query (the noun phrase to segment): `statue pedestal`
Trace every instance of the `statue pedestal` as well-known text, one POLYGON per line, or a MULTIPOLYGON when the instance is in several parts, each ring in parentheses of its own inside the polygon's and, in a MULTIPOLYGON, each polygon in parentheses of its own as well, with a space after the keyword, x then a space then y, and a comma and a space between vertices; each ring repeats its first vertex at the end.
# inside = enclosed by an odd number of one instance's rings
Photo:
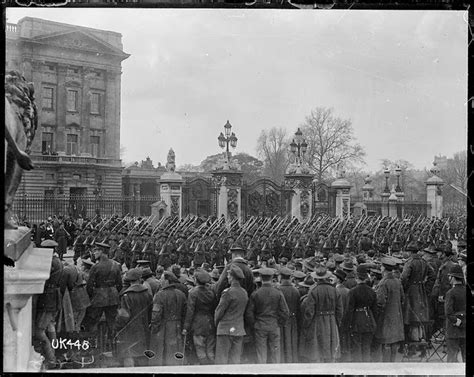
POLYGON ((242 172, 238 170, 223 169, 221 170, 216 170, 212 172, 213 178, 214 179, 218 190, 217 207, 217 214, 218 218, 224 217, 227 221, 231 221, 235 219, 241 220, 241 198, 242 176, 242 172))
POLYGON ((32 337, 33 333, 32 324, 32 298, 34 294, 41 294, 44 289, 44 282, 49 279, 53 249, 37 248, 30 241, 25 248, 25 235, 23 229, 5 231, 5 254, 8 247, 12 250, 16 250, 21 256, 15 261, 15 267, 4 266, 4 277, 3 342, 3 368, 5 372, 37 372, 41 369, 42 357, 32 349, 32 337), (10 244, 7 248, 7 236, 10 244), (12 240, 18 238, 18 243, 12 240))
POLYGON ((178 173, 172 172, 167 172, 162 175, 160 179, 160 196, 164 204, 161 208, 163 216, 167 217, 169 216, 182 218, 182 192, 183 178, 178 173))

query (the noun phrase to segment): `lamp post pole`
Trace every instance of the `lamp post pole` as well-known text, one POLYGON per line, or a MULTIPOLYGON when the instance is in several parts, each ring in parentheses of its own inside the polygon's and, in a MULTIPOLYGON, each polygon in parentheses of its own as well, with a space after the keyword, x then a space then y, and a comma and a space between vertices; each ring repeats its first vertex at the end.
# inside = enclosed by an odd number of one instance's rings
POLYGON ((303 140, 303 135, 299 127, 298 129, 295 133, 295 137, 290 145, 290 150, 293 154, 295 157, 296 163, 298 167, 302 165, 304 154, 306 153, 308 145, 304 139, 303 140))
POLYGON ((237 144, 237 140, 238 140, 234 132, 231 132, 232 125, 230 123, 228 119, 227 122, 224 126, 225 131, 224 132, 224 133, 221 132, 218 138, 218 144, 221 148, 226 150, 225 154, 227 163, 229 162, 229 145, 234 149, 235 149, 237 144))

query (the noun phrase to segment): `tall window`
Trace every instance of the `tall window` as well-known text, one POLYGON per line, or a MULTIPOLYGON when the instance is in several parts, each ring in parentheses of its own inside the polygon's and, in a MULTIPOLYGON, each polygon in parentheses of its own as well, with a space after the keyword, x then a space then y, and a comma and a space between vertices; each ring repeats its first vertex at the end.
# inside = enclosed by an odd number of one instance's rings
POLYGON ((53 110, 54 108, 54 88, 50 87, 44 87, 43 90, 43 108, 49 110, 53 110))
POLYGON ((92 156, 97 157, 101 157, 100 142, 100 137, 98 136, 91 136, 90 138, 90 142, 91 150, 90 152, 92 156))
POLYGON ((42 154, 51 154, 53 151, 53 133, 49 132, 42 132, 42 154))
POLYGON ((76 90, 68 90, 67 93, 67 110, 70 111, 74 112, 77 111, 78 107, 78 91, 76 90))
POLYGON ((74 134, 67 134, 67 139, 66 154, 69 155, 77 155, 78 153, 78 135, 74 134))
POLYGON ((101 115, 101 105, 102 97, 100 93, 92 93, 91 100, 91 114, 101 115))

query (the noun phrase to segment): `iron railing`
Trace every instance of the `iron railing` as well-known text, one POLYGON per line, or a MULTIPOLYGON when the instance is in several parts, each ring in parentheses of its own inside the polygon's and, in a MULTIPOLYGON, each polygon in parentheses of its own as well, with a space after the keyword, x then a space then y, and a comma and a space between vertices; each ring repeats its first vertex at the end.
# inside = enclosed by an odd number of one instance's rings
POLYGON ((147 216, 151 215, 151 204, 160 201, 160 197, 154 196, 115 196, 55 194, 51 196, 28 194, 16 196, 13 207, 13 214, 17 216, 20 220, 25 220, 31 223, 38 223, 53 215, 71 216, 76 219, 80 215, 84 218, 90 218, 98 214, 102 216, 110 216, 116 214, 120 216, 127 214, 134 216, 147 216))

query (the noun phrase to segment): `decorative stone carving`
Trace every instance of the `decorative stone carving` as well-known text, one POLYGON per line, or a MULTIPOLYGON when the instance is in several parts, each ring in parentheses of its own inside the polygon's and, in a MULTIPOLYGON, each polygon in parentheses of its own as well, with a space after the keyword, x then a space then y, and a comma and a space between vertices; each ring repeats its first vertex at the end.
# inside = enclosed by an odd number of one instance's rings
POLYGON ((180 196, 171 195, 171 217, 178 217, 180 212, 179 204, 180 198, 180 196))
POLYGON ((238 213, 238 190, 233 188, 228 190, 228 202, 227 207, 228 215, 229 219, 234 219, 237 217, 238 213))
POLYGON ((302 189, 309 190, 311 187, 312 182, 311 181, 311 176, 308 176, 308 179, 303 178, 291 177, 286 177, 285 180, 285 185, 287 188, 294 189, 302 189))
POLYGON ((306 219, 308 216, 310 209, 309 197, 309 193, 307 190, 303 190, 300 194, 300 202, 301 200, 300 208, 300 212, 303 219, 306 219))
POLYGON ((34 87, 32 83, 27 82, 25 78, 18 72, 12 71, 5 76, 5 140, 4 171, 5 193, 4 228, 16 229, 16 226, 11 219, 10 209, 13 204, 14 198, 22 178, 23 170, 32 170, 34 166, 29 156, 30 150, 38 125, 38 112, 35 102, 34 87))
POLYGON ((175 153, 172 148, 170 148, 167 158, 166 169, 171 172, 174 172, 175 170, 176 165, 175 162, 175 153))

